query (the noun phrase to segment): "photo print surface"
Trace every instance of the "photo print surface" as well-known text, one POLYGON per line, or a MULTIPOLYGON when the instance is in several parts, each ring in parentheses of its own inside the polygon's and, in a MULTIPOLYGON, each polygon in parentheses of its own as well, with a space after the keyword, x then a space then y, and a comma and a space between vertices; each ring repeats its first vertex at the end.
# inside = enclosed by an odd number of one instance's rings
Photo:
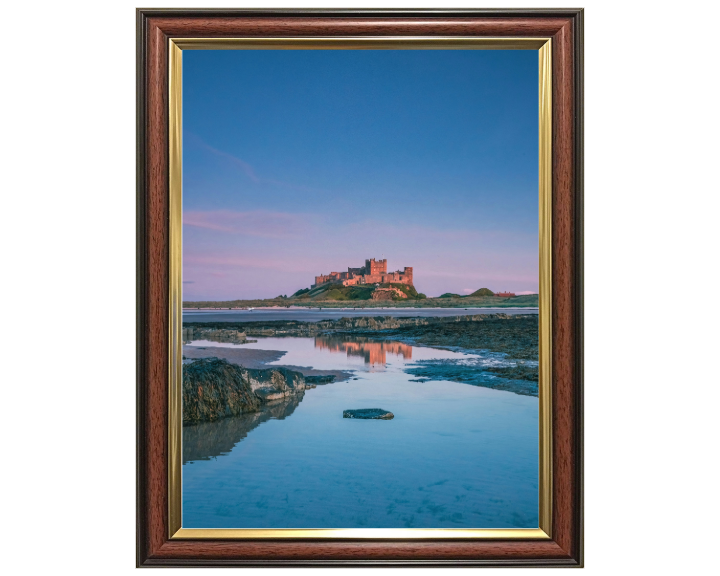
POLYGON ((184 50, 182 65, 182 302, 182 525, 186 528, 538 528, 539 522, 538 310, 539 298, 538 54, 536 50, 283 50, 184 50))

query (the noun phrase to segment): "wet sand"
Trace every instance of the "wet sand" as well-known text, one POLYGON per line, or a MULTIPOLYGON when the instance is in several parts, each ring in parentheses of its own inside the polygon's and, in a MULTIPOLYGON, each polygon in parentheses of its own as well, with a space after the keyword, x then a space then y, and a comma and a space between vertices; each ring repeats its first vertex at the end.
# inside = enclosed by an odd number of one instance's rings
POLYGON ((190 359, 194 359, 214 357, 224 359, 231 363, 240 365, 246 368, 255 369, 260 369, 267 368, 266 364, 279 360, 286 353, 282 351, 250 349, 222 347, 207 347, 183 346, 183 357, 190 359))

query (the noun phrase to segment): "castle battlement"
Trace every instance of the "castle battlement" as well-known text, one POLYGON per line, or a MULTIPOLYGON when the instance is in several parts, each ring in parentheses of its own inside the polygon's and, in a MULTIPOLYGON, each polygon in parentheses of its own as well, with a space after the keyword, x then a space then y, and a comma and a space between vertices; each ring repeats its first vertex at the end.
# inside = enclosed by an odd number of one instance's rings
POLYGON ((401 283, 413 286, 413 267, 405 267, 403 271, 387 272, 387 259, 378 260, 370 259, 365 261, 365 266, 358 268, 348 268, 347 272, 331 272, 326 275, 316 276, 312 288, 325 283, 332 282, 341 282, 345 286, 380 283, 401 283))

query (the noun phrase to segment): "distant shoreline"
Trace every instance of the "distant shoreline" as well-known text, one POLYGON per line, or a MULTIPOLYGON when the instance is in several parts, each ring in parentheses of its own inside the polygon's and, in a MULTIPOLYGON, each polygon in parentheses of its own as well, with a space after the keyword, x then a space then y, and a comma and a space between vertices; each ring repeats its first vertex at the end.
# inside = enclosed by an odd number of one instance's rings
POLYGON ((344 318, 428 318, 502 314, 507 315, 530 315, 537 316, 540 311, 536 308, 434 308, 405 308, 321 308, 256 308, 252 310, 204 309, 191 309, 182 311, 183 325, 211 323, 216 322, 225 325, 236 323, 260 323, 270 321, 315 322, 333 320, 344 318))
POLYGON ((508 297, 485 296, 481 297, 453 297, 417 299, 399 299, 391 301, 375 300, 352 300, 348 299, 328 300, 306 300, 294 298, 276 298, 261 300, 201 301, 183 301, 183 311, 202 310, 246 310, 250 308, 261 310, 276 309, 294 310, 311 309, 410 309, 447 308, 473 309, 480 308, 520 308, 524 309, 539 308, 539 298, 537 294, 508 297))
POLYGON ((239 311, 252 309, 253 310, 298 310, 331 309, 335 310, 366 309, 380 310, 384 309, 393 310, 416 309, 429 309, 427 308, 454 310, 459 309, 492 309, 499 308, 513 310, 518 309, 537 310, 539 306, 506 306, 490 305, 482 306, 464 305, 442 307, 438 306, 352 306, 331 306, 273 306, 241 307, 183 307, 182 312, 203 311, 239 311))

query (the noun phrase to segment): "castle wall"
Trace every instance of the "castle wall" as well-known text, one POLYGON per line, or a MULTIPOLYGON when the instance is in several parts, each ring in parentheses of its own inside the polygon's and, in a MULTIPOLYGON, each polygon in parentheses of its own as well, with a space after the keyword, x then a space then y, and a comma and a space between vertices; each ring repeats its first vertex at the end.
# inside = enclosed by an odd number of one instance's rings
POLYGON ((315 277, 315 286, 325 283, 331 280, 329 275, 321 275, 315 277))
POLYGON ((341 282, 345 286, 361 284, 390 283, 403 283, 409 285, 413 284, 413 267, 405 267, 403 271, 387 272, 387 259, 378 260, 370 259, 365 261, 365 266, 360 268, 348 268, 348 272, 332 272, 327 275, 316 276, 313 287, 328 282, 341 282))

